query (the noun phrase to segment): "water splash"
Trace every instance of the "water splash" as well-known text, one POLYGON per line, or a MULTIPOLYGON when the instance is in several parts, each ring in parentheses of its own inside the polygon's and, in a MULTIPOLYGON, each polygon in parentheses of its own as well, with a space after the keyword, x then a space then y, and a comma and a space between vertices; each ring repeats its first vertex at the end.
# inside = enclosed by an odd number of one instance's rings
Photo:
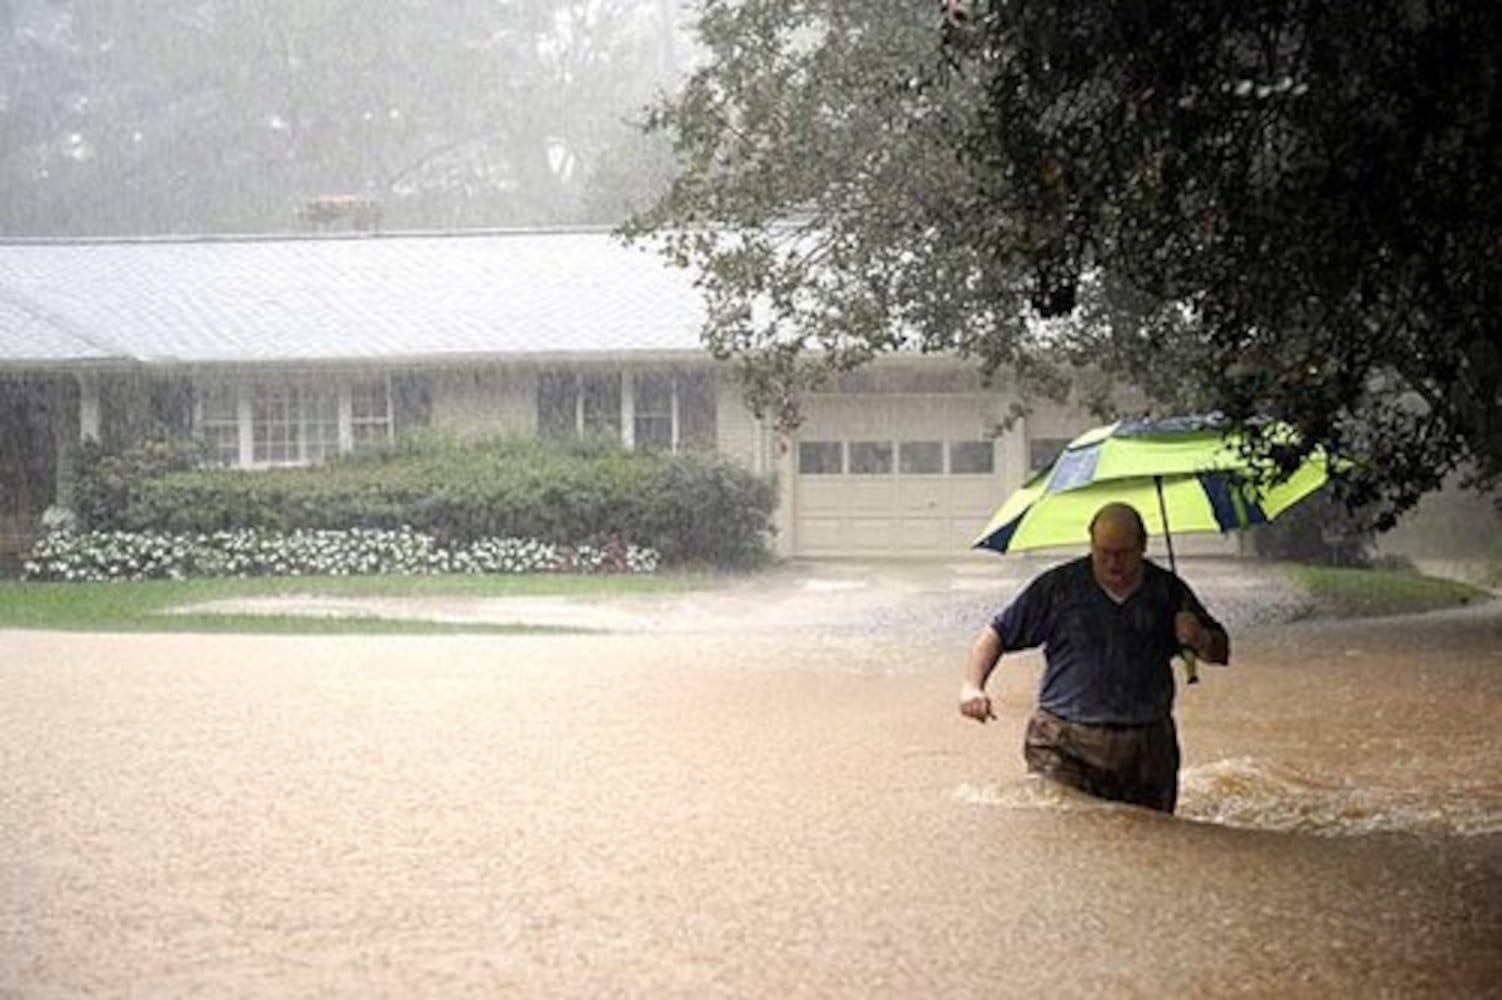
POLYGON ((1065 785, 1030 774, 1014 782, 992 783, 982 785, 962 784, 953 792, 953 799, 966 804, 1020 810, 1027 809, 1061 811, 1100 811, 1130 808, 1126 806, 1094 797, 1065 785))
MULTIPOLYGON (((1502 802, 1458 794, 1446 788, 1411 789, 1379 788, 1311 779, 1291 768, 1273 765, 1248 757, 1237 757, 1183 770, 1178 817, 1237 828, 1335 837, 1380 833, 1474 836, 1502 833, 1502 802)), ((971 805, 1017 810, 1084 811, 1124 810, 1132 807, 1105 801, 1031 774, 1018 781, 978 785, 963 783, 951 795, 956 801, 971 805)))
POLYGON ((1382 787, 1316 780, 1294 769, 1239 756, 1182 771, 1179 816, 1239 828, 1336 836, 1387 833, 1439 834, 1470 836, 1502 833, 1502 804, 1462 795, 1444 787, 1410 788, 1382 787))

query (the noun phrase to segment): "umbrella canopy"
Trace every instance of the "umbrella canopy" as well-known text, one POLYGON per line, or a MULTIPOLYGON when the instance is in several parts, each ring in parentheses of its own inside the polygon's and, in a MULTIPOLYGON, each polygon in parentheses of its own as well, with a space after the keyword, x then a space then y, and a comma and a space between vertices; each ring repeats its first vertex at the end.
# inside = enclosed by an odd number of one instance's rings
MULTIPOLYGON (((1165 537, 1172 562, 1171 533, 1223 532, 1267 522, 1326 483, 1329 462, 1318 449, 1285 479, 1270 485, 1264 471, 1243 453, 1241 436, 1215 417, 1188 417, 1154 421, 1124 421, 1087 431, 1069 443, 1053 465, 1039 473, 1004 502, 973 545, 1000 552, 1088 543, 1088 523, 1101 506, 1111 501, 1128 503, 1139 511, 1149 534, 1165 537)), ((1263 432, 1275 435, 1290 433, 1275 426, 1263 432)))

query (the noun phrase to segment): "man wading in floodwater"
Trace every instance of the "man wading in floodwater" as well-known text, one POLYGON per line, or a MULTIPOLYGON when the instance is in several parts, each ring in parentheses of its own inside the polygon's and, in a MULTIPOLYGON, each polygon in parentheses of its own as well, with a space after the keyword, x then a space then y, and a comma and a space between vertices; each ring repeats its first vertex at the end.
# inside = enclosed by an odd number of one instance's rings
POLYGON ((1228 634, 1178 576, 1144 559, 1147 534, 1139 513, 1129 505, 1112 503, 1101 508, 1090 523, 1091 554, 1044 572, 981 630, 967 662, 959 706, 962 714, 983 723, 995 716, 984 685, 1004 652, 1043 646, 1045 662, 1038 707, 1027 725, 1024 754, 1029 771, 1097 796, 1173 813, 1176 804, 1180 755, 1172 711, 1175 685, 1170 660, 1183 647, 1209 663, 1226 664, 1230 656, 1228 634))

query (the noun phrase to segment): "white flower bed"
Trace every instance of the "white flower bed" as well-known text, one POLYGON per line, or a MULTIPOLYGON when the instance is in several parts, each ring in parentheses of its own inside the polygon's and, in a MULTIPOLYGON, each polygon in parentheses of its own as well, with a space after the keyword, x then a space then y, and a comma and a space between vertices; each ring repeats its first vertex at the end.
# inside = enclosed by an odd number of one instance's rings
POLYGON ((569 573, 655 573, 660 560, 656 550, 621 544, 607 548, 559 546, 528 539, 490 537, 456 550, 443 547, 431 536, 404 527, 398 530, 300 531, 287 535, 253 531, 238 531, 186 536, 128 532, 50 533, 37 542, 24 565, 25 579, 43 581, 96 581, 204 577, 569 573))

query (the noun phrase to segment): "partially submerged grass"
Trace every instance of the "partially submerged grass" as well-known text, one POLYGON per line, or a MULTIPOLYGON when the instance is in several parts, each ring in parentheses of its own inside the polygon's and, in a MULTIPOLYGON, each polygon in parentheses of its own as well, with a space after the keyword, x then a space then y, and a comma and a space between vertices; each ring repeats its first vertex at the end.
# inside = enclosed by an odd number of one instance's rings
POLYGON ((1352 569, 1302 565, 1288 567, 1294 580, 1308 593, 1316 616, 1341 618, 1368 617, 1419 613, 1472 604, 1492 598, 1488 591, 1464 582, 1401 571, 1352 569))
MULTIPOLYGON (((65 584, 0 581, 0 628, 81 631, 302 634, 399 633, 582 633, 592 629, 493 622, 448 622, 369 615, 239 614, 176 610, 214 601, 272 597, 348 598, 444 598, 561 597, 585 601, 725 586, 730 576, 685 574, 584 576, 539 574, 504 576, 459 576, 279 577, 65 584)), ((1297 565, 1287 567, 1295 582, 1308 593, 1315 616, 1343 618, 1418 613, 1471 604, 1492 598, 1488 591, 1465 583, 1400 571, 1343 569, 1297 565)))
POLYGON ((539 574, 507 576, 415 576, 230 578, 93 583, 0 582, 0 628, 82 631, 296 633, 436 633, 440 632, 533 633, 577 633, 591 630, 564 627, 495 623, 455 623, 371 616, 288 615, 179 613, 175 609, 212 601, 287 596, 351 598, 369 597, 416 598, 453 597, 471 598, 560 596, 579 600, 608 599, 637 594, 662 593, 715 585, 716 578, 671 574, 648 576, 584 576, 539 574))
MULTIPOLYGON (((600 630, 554 625, 535 625, 520 623, 455 622, 362 615, 242 614, 206 613, 168 614, 119 625, 67 629, 75 631, 103 631, 178 632, 233 634, 331 635, 336 634, 445 634, 468 633, 560 635, 565 634, 595 634, 600 630)), ((55 626, 39 626, 49 630, 65 630, 55 626)))

